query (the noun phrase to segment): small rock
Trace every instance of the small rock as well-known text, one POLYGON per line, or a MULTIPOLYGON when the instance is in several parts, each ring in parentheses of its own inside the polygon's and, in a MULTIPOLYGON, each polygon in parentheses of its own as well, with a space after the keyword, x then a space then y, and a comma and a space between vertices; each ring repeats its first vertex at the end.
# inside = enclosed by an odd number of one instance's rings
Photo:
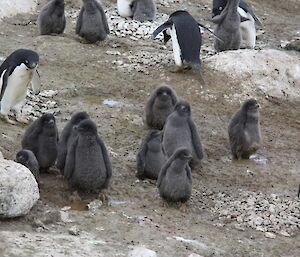
POLYGON ((273 233, 269 232, 265 232, 265 237, 268 238, 275 239, 276 237, 277 236, 273 233))
POLYGON ((0 160, 3 159, 4 159, 2 152, 0 150, 0 160))
POLYGON ((291 236, 288 232, 284 231, 280 231, 279 233, 284 236, 286 237, 290 237, 291 236))
POLYGON ((103 204, 101 200, 95 200, 91 202, 87 205, 89 210, 92 212, 95 212, 100 209, 103 204))
POLYGON ((131 251, 128 253, 128 257, 157 257, 157 256, 156 252, 153 251, 144 247, 139 246, 137 247, 136 247, 131 251))
POLYGON ((78 236, 80 233, 80 229, 76 226, 75 225, 71 227, 71 229, 70 227, 68 231, 70 235, 78 236))
POLYGON ((189 257, 203 257, 203 256, 193 253, 188 256, 189 257))

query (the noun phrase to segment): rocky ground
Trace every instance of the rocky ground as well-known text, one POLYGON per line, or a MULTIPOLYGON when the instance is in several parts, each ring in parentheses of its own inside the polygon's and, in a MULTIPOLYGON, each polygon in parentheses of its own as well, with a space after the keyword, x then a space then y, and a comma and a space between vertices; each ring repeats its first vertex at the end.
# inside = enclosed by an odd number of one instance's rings
MULTIPOLYGON (((42 112, 49 111, 55 113, 60 131, 74 110, 86 110, 96 122, 100 135, 108 147, 113 166, 113 178, 108 193, 111 202, 106 206, 93 196, 88 196, 82 201, 76 200, 69 192, 61 176, 53 169, 52 174, 43 174, 39 183, 41 199, 26 217, 0 221, 0 256, 126 256, 133 247, 142 245, 157 252, 158 256, 184 257, 194 253, 204 256, 299 256, 300 248, 300 201, 296 196, 300 180, 300 121, 299 117, 300 63, 300 52, 282 50, 281 46, 298 37, 300 33, 299 1, 295 0, 280 1, 266 0, 249 1, 263 21, 263 26, 258 29, 257 49, 223 53, 217 55, 213 52, 211 35, 203 32, 204 44, 201 51, 204 84, 200 84, 194 73, 174 74, 168 70, 174 66, 170 42, 165 47, 160 39, 150 40, 151 31, 163 22, 170 13, 178 9, 186 9, 199 21, 214 28, 206 19, 210 16, 211 0, 159 0, 157 19, 154 24, 148 23, 143 24, 117 17, 114 1, 103 1, 111 30, 109 37, 103 42, 94 45, 86 44, 73 33, 81 1, 66 0, 67 26, 65 33, 60 36, 38 36, 35 15, 27 14, 4 19, 0 28, 0 56, 1 60, 17 48, 32 48, 40 54, 40 68, 43 90, 39 96, 29 95, 25 110, 31 117, 38 117, 42 112), (205 156, 201 167, 193 172, 193 188, 192 197, 186 210, 163 206, 153 181, 140 181, 135 178, 135 156, 141 140, 148 130, 143 123, 145 102, 151 91, 162 82, 172 85, 180 97, 191 102, 193 115, 204 144, 205 156), (263 146, 250 161, 231 162, 227 133, 227 124, 232 114, 246 97, 256 97, 261 105, 261 122, 263 137, 263 146)), ((12 126, 0 121, 0 149, 6 159, 13 159, 20 146, 21 138, 26 126, 12 126)))

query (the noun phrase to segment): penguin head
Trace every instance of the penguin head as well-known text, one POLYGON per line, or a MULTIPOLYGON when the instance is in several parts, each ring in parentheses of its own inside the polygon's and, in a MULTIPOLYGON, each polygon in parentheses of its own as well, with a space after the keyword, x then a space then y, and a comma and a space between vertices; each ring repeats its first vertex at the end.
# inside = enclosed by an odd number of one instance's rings
POLYGON ((55 122, 55 118, 53 114, 49 113, 46 113, 42 115, 40 119, 41 121, 42 127, 51 128, 53 128, 54 127, 56 123, 55 122))
POLYGON ((79 126, 74 126, 74 129, 78 131, 78 133, 83 134, 97 134, 97 127, 95 123, 92 120, 88 119, 84 119, 86 120, 82 120, 78 125, 79 126))
POLYGON ((190 151, 186 148, 179 148, 175 151, 174 155, 176 159, 179 159, 183 161, 188 161, 193 158, 192 157, 192 156, 190 151))
POLYGON ((252 99, 247 100, 243 103, 242 108, 242 110, 248 113, 250 113, 257 112, 260 106, 257 101, 257 100, 252 98, 252 99))
POLYGON ((62 7, 65 5, 64 0, 55 0, 55 3, 53 3, 57 6, 62 7))
POLYGON ((166 101, 170 99, 172 95, 172 93, 171 89, 167 86, 162 86, 158 88, 156 92, 156 97, 157 95, 158 99, 162 101, 166 101))
POLYGON ((73 114, 71 120, 71 124, 79 124, 82 120, 87 119, 89 119, 89 115, 84 111, 79 111, 81 112, 77 112, 73 114))
POLYGON ((16 155, 16 161, 19 163, 24 164, 28 161, 29 157, 29 155, 27 151, 26 150, 23 150, 19 151, 16 155))
POLYGON ((39 59, 39 55, 34 51, 26 49, 19 49, 17 52, 17 63, 19 64, 24 63, 28 69, 34 69, 38 65, 39 59))
POLYGON ((191 111, 190 104, 188 102, 184 101, 179 101, 175 106, 175 110, 180 116, 184 116, 186 117, 191 115, 191 111))

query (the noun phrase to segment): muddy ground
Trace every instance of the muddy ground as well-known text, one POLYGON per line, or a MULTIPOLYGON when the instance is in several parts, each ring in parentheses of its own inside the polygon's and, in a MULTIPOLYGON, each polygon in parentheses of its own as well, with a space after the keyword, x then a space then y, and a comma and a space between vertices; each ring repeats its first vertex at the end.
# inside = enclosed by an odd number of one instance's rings
MULTIPOLYGON (((99 133, 109 149, 113 167, 113 178, 108 193, 111 203, 94 212, 85 210, 84 204, 95 199, 90 195, 83 204, 73 200, 61 176, 55 173, 42 175, 40 182, 41 200, 26 217, 0 222, 0 256, 125 256, 132 246, 143 245, 157 252, 159 256, 188 256, 191 252, 206 256, 300 256, 300 237, 299 226, 289 237, 276 233, 276 239, 266 238, 263 232, 248 227, 237 229, 235 217, 223 220, 212 210, 221 192, 234 199, 238 198, 240 190, 265 194, 275 194, 297 203, 296 193, 300 180, 300 133, 299 102, 278 99, 269 102, 263 95, 252 94, 261 102, 261 123, 264 143, 258 153, 266 162, 245 161, 240 163, 231 162, 227 133, 227 124, 232 114, 241 103, 229 101, 223 96, 239 89, 239 84, 225 75, 209 69, 203 60, 203 77, 206 85, 201 85, 194 74, 174 74, 168 71, 174 63, 153 65, 147 69, 148 73, 120 69, 112 62, 123 59, 123 55, 117 56, 105 53, 113 48, 121 53, 144 51, 155 56, 160 49, 161 43, 150 39, 135 41, 110 35, 105 41, 95 45, 85 44, 74 35, 74 19, 68 18, 67 28, 63 36, 39 36, 35 22, 24 25, 33 15, 23 15, 7 19, 0 23, 0 55, 4 57, 18 48, 32 48, 40 54, 40 71, 43 89, 59 90, 54 98, 62 112, 56 116, 60 132, 73 111, 86 110, 97 124, 99 133), (180 97, 191 103, 193 116, 202 138, 205 150, 205 157, 200 168, 193 171, 193 194, 187 210, 163 206, 154 182, 137 180, 135 176, 135 156, 141 140, 148 131, 143 124, 145 102, 151 91, 162 82, 172 85, 180 97), (71 206, 71 210, 63 211, 69 215, 69 221, 51 218, 42 225, 37 221, 43 220, 47 213, 57 211, 66 206, 71 206), (75 225, 81 230, 79 236, 69 235, 69 228, 75 225), (120 102, 118 106, 103 105, 105 98, 120 102), (209 90, 209 95, 200 93, 209 90)), ((300 33, 299 3, 295 1, 249 1, 263 21, 264 26, 259 31, 258 48, 280 48, 280 40, 288 40, 300 33)), ((9 125, 0 121, 1 142, 0 148, 5 158, 12 159, 20 147, 21 137, 26 127, 9 125)), ((159 11, 169 14, 176 9, 187 8, 199 21, 209 16, 209 10, 200 8, 204 4, 210 6, 210 1, 174 1, 169 9, 158 4, 159 11)), ((77 2, 67 1, 67 10, 81 6, 77 2)), ((104 1, 106 7, 112 6, 113 1, 104 1)), ((208 44, 208 36, 203 36, 208 44)))

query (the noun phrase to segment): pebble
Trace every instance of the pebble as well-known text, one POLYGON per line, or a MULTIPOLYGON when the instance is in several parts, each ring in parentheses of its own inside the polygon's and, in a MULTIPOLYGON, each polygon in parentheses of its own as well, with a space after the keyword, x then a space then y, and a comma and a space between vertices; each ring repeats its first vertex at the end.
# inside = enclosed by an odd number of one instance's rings
POLYGON ((71 235, 78 236, 80 233, 80 229, 75 225, 73 226, 70 228, 69 227, 68 233, 71 235))
POLYGON ((268 238, 275 239, 276 237, 277 236, 273 233, 269 232, 265 232, 265 237, 268 238))

